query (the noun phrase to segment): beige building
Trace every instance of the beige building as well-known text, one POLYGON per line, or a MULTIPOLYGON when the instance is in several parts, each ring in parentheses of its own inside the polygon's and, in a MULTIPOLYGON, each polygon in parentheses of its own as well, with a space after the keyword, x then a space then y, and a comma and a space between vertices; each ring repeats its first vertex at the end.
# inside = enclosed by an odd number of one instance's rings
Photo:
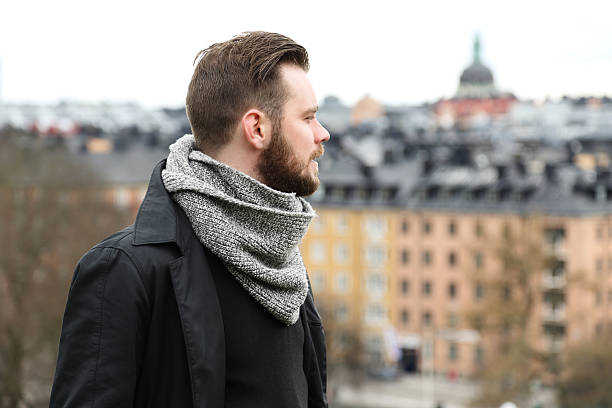
MULTIPOLYGON (((433 371, 451 376, 470 376, 499 351, 495 338, 474 329, 469 313, 494 299, 516 303, 522 301, 519 289, 511 287, 493 294, 486 282, 502 278, 504 269, 498 253, 506 231, 515 237, 514 250, 537 248, 525 256, 530 262, 538 251, 546 262, 532 268, 527 287, 532 293, 534 302, 529 319, 527 335, 534 346, 545 352, 563 352, 566 346, 612 330, 612 210, 608 204, 606 187, 590 184, 561 185, 550 171, 541 174, 538 184, 511 186, 508 179, 499 177, 486 186, 478 183, 473 186, 444 185, 433 179, 412 186, 406 194, 389 194, 387 203, 354 200, 356 187, 348 185, 340 192, 342 183, 329 181, 324 187, 325 193, 313 199, 313 205, 320 216, 305 238, 302 253, 311 278, 316 300, 325 308, 334 308, 330 324, 362 328, 368 348, 388 364, 396 360, 405 371, 433 371)), ((330 345, 334 351, 343 332, 333 327, 330 345)))
POLYGON ((351 125, 358 125, 364 122, 379 119, 384 117, 385 113, 383 105, 368 95, 356 102, 351 112, 351 125))
POLYGON ((393 219, 393 213, 386 210, 369 211, 328 208, 321 208, 301 246, 302 256, 309 272, 311 282, 320 310, 326 321, 326 330, 332 335, 328 340, 331 353, 345 354, 356 334, 361 336, 373 364, 388 362, 390 358, 385 338, 385 334, 390 330, 396 309, 394 305, 397 291, 395 287, 396 282, 393 276, 395 255, 393 219))

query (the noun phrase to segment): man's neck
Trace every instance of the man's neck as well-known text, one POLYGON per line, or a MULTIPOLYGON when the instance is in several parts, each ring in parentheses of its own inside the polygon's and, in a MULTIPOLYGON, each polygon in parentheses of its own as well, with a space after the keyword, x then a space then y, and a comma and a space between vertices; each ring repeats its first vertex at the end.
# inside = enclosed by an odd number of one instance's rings
POLYGON ((228 144, 227 146, 213 153, 205 153, 217 161, 225 164, 259 181, 263 183, 262 178, 257 170, 257 161, 256 157, 253 153, 228 144))

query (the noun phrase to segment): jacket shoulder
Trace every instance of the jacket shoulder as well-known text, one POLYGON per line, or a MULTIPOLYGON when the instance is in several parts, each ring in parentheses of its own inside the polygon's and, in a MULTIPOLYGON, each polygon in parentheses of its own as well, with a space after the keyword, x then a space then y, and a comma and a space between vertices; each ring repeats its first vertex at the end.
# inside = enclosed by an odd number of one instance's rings
POLYGON ((176 244, 172 243, 134 245, 134 223, 121 230, 116 232, 104 239, 87 252, 81 259, 80 263, 88 260, 88 254, 99 251, 101 249, 113 249, 115 256, 127 257, 138 273, 145 286, 158 278, 158 274, 166 270, 169 263, 182 255, 176 244))

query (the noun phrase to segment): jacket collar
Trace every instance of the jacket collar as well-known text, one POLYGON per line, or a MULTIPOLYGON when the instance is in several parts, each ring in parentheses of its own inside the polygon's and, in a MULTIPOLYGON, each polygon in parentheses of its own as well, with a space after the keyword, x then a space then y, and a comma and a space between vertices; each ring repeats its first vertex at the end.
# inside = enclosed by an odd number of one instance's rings
POLYGON ((185 228, 191 229, 188 219, 182 211, 174 202, 165 188, 160 174, 166 165, 166 159, 163 159, 154 167, 145 197, 140 207, 135 221, 133 245, 138 245, 168 243, 176 243, 183 252, 186 245, 186 238, 191 234, 186 234, 185 228))

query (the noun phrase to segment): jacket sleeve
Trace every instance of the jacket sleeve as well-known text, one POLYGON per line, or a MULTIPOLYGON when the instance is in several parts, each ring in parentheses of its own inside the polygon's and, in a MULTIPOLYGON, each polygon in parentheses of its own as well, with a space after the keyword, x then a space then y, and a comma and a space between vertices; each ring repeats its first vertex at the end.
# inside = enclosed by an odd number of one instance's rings
POLYGON ((51 394, 50 407, 132 407, 147 333, 149 310, 147 295, 138 270, 130 258, 120 248, 96 247, 88 252, 78 263, 71 285, 63 320, 57 365, 51 394))

